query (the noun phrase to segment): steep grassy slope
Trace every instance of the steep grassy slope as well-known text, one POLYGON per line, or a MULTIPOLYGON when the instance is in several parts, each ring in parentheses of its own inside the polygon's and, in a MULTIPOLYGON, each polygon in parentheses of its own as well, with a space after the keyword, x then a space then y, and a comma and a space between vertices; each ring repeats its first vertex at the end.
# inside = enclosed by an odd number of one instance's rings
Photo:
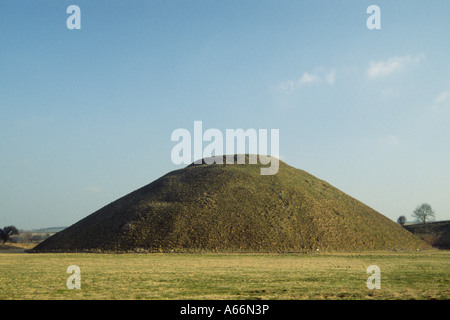
POLYGON ((115 201, 48 239, 36 247, 33 252, 58 251, 124 251, 136 249, 154 251, 194 251, 198 250, 217 251, 238 251, 303 252, 323 250, 424 249, 430 248, 427 244, 392 221, 355 199, 338 190, 326 182, 280 161, 278 174, 265 176, 260 174, 260 165, 229 165, 193 165, 171 172, 151 183, 115 201))

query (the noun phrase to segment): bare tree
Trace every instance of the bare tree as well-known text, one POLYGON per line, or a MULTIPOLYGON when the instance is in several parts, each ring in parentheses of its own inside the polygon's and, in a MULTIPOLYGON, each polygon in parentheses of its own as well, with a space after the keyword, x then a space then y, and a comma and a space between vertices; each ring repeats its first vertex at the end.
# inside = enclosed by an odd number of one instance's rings
POLYGON ((414 211, 412 215, 416 220, 417 222, 426 224, 425 223, 428 221, 434 221, 435 217, 435 214, 431 207, 432 206, 427 203, 422 203, 424 204, 419 205, 414 211))
POLYGON ((397 220, 398 223, 402 226, 404 226, 406 222, 407 221, 405 216, 400 216, 397 220))

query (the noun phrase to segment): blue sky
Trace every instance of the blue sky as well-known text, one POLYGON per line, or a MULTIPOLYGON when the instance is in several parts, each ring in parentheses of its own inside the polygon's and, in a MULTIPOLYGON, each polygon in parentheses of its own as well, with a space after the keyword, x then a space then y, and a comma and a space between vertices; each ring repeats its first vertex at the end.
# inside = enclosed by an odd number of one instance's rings
POLYGON ((193 129, 194 120, 202 120, 204 128, 280 129, 280 159, 330 183, 394 220, 402 214, 411 220, 411 212, 424 201, 431 204, 438 220, 450 219, 450 19, 450 2, 446 0, 424 1, 216 1, 42 1, 0 0, 0 224, 28 228, 70 225, 114 200, 181 166, 173 165, 170 156, 175 143, 169 139, 176 128, 193 129), (381 7, 381 30, 368 30, 366 8, 373 3, 381 7), (68 30, 66 8, 73 3, 81 8, 81 30, 68 30))

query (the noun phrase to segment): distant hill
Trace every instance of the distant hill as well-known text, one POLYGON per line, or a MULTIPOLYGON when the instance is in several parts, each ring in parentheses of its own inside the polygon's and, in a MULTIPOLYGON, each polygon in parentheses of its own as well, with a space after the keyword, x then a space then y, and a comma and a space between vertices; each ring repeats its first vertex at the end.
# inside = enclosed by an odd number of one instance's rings
POLYGON ((65 229, 67 227, 49 227, 45 228, 26 230, 20 230, 19 234, 12 237, 13 241, 17 243, 38 243, 48 238, 56 233, 61 231, 65 229))
POLYGON ((55 233, 59 232, 63 230, 68 227, 46 227, 48 228, 32 229, 31 232, 36 233, 55 233))
POLYGON ((430 246, 391 220, 364 204, 314 176, 281 162, 277 175, 260 175, 261 164, 192 165, 169 173, 149 184, 113 202, 44 241, 34 248, 33 252, 114 251, 144 251, 191 252, 195 251, 282 252, 346 251, 359 250, 407 250, 430 249, 430 246))
POLYGON ((424 224, 421 223, 417 224, 413 224, 405 225, 404 228, 409 231, 416 235, 432 246, 441 249, 450 249, 450 221, 439 221, 435 222, 431 222, 424 224))

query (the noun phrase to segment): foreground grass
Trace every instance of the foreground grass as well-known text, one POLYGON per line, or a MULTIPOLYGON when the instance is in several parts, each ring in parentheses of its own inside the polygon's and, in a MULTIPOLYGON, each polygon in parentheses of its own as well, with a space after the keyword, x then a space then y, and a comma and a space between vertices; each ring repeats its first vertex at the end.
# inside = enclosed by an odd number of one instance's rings
POLYGON ((0 254, 0 299, 450 299, 450 251, 427 251, 406 253, 382 252, 338 254, 165 254, 30 254, 23 253, 0 254), (69 290, 66 286, 67 275, 66 270, 69 265, 78 265, 81 269, 81 290, 69 290), (369 265, 378 265, 381 270, 381 290, 370 290, 365 286, 369 275, 365 272, 369 265))

